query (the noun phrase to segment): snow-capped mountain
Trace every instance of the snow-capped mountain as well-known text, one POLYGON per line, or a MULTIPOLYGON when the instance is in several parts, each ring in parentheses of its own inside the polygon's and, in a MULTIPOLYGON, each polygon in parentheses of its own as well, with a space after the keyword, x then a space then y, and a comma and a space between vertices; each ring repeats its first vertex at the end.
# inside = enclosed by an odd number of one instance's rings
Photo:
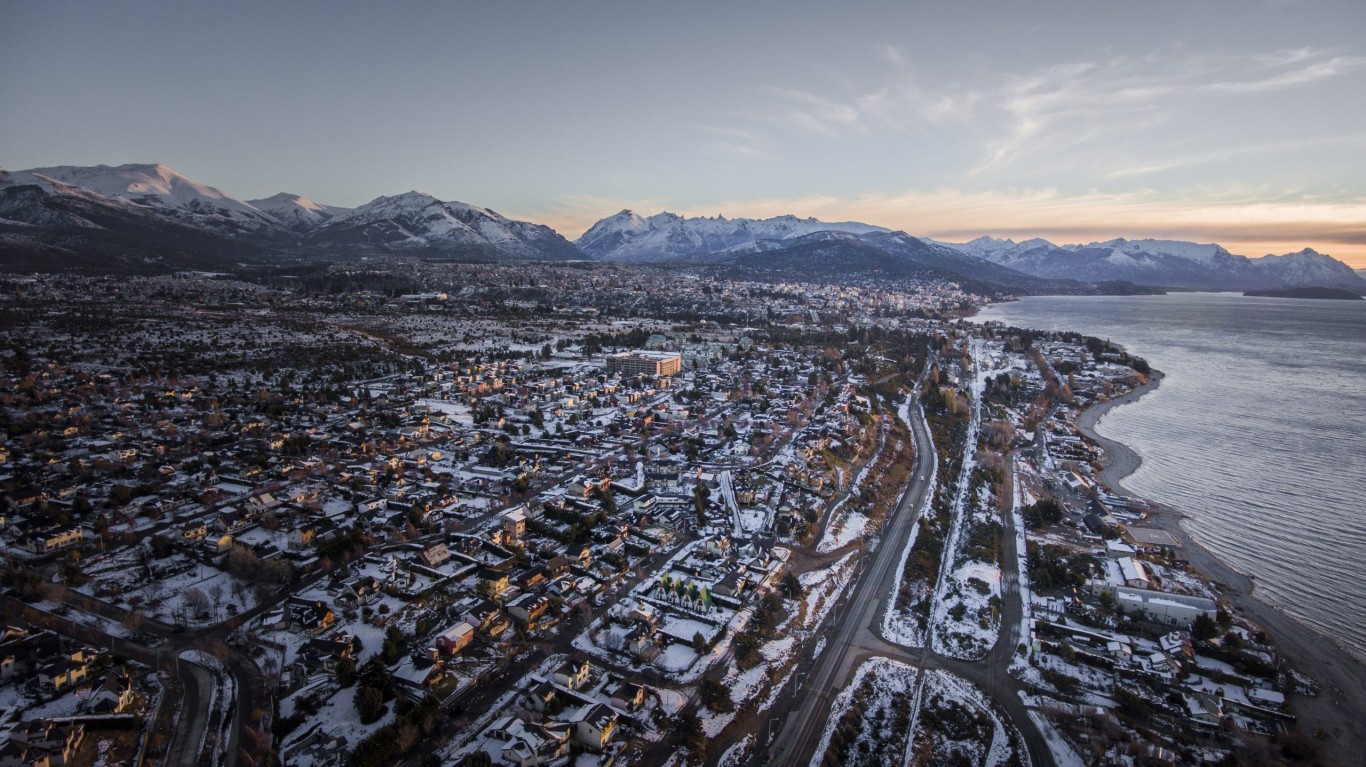
POLYGON ((790 215, 764 219, 709 217, 686 218, 669 212, 643 217, 628 209, 599 221, 574 242, 589 257, 618 262, 651 262, 677 260, 682 257, 713 253, 756 241, 789 239, 823 231, 840 231, 858 234, 889 231, 882 227, 854 222, 822 222, 812 218, 801 219, 790 215))
POLYGON ((307 232, 341 214, 351 210, 346 208, 324 205, 299 195, 284 193, 279 193, 270 197, 246 201, 254 208, 269 215, 288 228, 297 232, 307 232))
POLYGON ((902 232, 875 231, 862 233, 833 230, 823 230, 795 237, 747 242, 703 257, 692 257, 717 265, 812 279, 864 278, 877 276, 904 279, 912 278, 953 280, 965 286, 988 292, 1044 289, 1048 282, 958 251, 925 241, 902 232))
POLYGON ((384 196, 334 217, 311 232, 306 241, 309 245, 360 251, 383 250, 440 252, 464 257, 530 259, 577 259, 583 256, 572 244, 548 227, 509 219, 491 210, 459 202, 443 202, 430 195, 414 191, 394 196, 384 196))
POLYGON ((1040 238, 1017 243, 1012 240, 983 237, 961 244, 941 243, 967 254, 980 256, 1001 265, 1040 277, 1098 282, 1123 281, 1150 286, 1215 290, 1241 290, 1314 285, 1329 285, 1361 290, 1366 289, 1366 284, 1354 284, 1347 280, 1348 267, 1328 257, 1311 252, 1255 260, 1231 253, 1219 245, 1155 239, 1126 240, 1122 238, 1103 242, 1059 246, 1040 238))
POLYGON ((104 165, 89 167, 59 166, 7 173, 0 185, 7 186, 33 185, 51 195, 75 195, 140 208, 192 226, 216 231, 229 235, 272 233, 280 224, 271 216, 212 187, 197 183, 162 164, 128 164, 113 167, 104 165))
POLYGON ((193 182, 159 165, 137 165, 112 168, 50 168, 0 173, 0 267, 24 270, 92 269, 102 271, 156 271, 170 267, 214 269, 263 256, 286 231, 275 219, 214 189, 193 182))
POLYGON ((1295 253, 1276 255, 1268 255, 1250 260, 1253 267, 1260 272, 1271 277, 1287 287, 1331 287, 1344 289, 1360 294, 1366 294, 1366 279, 1342 262, 1308 248, 1295 253))
POLYGON ((81 268, 109 269, 172 267, 216 268, 233 263, 290 255, 318 258, 336 251, 352 253, 406 252, 431 257, 492 259, 565 259, 582 257, 578 249, 547 227, 508 219, 486 209, 462 203, 446 203, 415 193, 381 198, 354 210, 323 205, 298 195, 282 194, 250 202, 241 201, 156 163, 117 166, 57 167, 8 172, 0 168, 0 265, 26 269, 81 268))

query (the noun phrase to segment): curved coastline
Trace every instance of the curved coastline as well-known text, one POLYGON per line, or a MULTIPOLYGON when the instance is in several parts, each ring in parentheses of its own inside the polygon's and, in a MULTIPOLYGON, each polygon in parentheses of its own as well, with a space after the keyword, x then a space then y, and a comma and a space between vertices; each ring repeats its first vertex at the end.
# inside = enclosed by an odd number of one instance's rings
MULTIPOLYGON (((1336 640, 1308 626, 1289 613, 1256 597, 1253 577, 1235 570, 1194 538, 1180 522, 1188 517, 1184 512, 1148 499, 1159 510, 1148 522, 1173 534, 1180 540, 1187 562, 1214 583, 1222 596, 1269 634, 1273 645, 1291 661, 1291 665, 1318 684, 1321 692, 1313 697, 1296 694, 1287 697, 1295 713, 1316 726, 1315 739, 1334 764, 1352 764, 1360 757, 1362 744, 1366 744, 1366 663, 1346 651, 1336 640)), ((1075 420, 1078 430, 1105 450, 1105 463, 1099 475, 1100 482, 1113 493, 1134 496, 1120 482, 1139 468, 1142 459, 1126 444, 1099 435, 1094 428, 1108 411, 1139 399, 1159 386, 1163 375, 1155 370, 1149 382, 1123 395, 1092 406, 1081 412, 1075 420)))

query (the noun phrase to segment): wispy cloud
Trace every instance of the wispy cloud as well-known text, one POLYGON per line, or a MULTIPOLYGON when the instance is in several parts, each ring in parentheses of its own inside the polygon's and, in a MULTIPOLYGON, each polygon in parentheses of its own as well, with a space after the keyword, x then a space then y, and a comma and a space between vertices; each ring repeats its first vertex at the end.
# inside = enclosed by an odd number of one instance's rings
POLYGON ((1059 152, 1104 135, 1109 141, 1140 134, 1159 124, 1171 122, 1200 99, 1215 96, 1235 97, 1303 87, 1353 72, 1366 65, 1366 57, 1342 55, 1305 48, 1253 55, 1177 55, 1173 52, 1101 59, 1052 66, 1008 79, 995 94, 995 100, 1010 117, 1005 134, 987 144, 984 161, 968 174, 978 175, 1030 156, 1051 158, 1059 152))
POLYGON ((713 153, 730 157, 753 158, 767 156, 767 142, 764 136, 754 130, 710 125, 702 125, 697 128, 710 137, 705 146, 713 153))
POLYGON ((1180 165, 1181 159, 1134 157, 1154 152, 1156 132, 1221 103, 1233 105, 1278 91, 1289 91, 1341 79, 1366 69, 1366 57, 1312 48, 1298 48, 1251 54, 1190 52, 1175 48, 1136 54, 1093 55, 1089 58, 1025 68, 991 81, 930 80, 919 75, 912 56, 897 46, 877 43, 871 50, 885 65, 885 74, 856 88, 843 81, 826 89, 775 85, 766 89, 770 99, 740 116, 755 135, 741 146, 753 147, 758 136, 779 147, 778 134, 789 131, 830 140, 889 139, 930 130, 941 145, 923 150, 978 158, 958 169, 962 177, 1022 182, 1021 174, 1033 174, 1035 182, 1062 169, 1082 169, 1101 178, 1121 178, 1140 168, 1180 165), (1129 160, 1126 167, 1109 167, 1122 158, 1129 160))
POLYGON ((1308 149, 1331 148, 1349 148, 1366 147, 1366 133, 1342 136, 1326 136, 1234 147, 1172 157, 1153 163, 1117 167, 1104 176, 1109 179, 1118 179, 1153 174, 1181 168, 1275 154, 1279 155, 1308 149))

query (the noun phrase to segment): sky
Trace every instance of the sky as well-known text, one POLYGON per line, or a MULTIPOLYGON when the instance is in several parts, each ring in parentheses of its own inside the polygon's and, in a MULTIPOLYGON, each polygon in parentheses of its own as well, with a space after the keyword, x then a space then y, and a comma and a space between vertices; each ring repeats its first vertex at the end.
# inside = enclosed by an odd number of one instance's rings
POLYGON ((950 2, 537 2, 36 2, 0 0, 0 162, 4 168, 160 162, 242 200, 288 191, 344 207, 413 189, 552 226, 570 238, 617 210, 756 217, 785 214, 873 223, 953 242, 986 235, 1071 242, 1150 237, 1216 242, 1250 257, 1313 247, 1366 269, 1366 3, 1282 0, 950 2))

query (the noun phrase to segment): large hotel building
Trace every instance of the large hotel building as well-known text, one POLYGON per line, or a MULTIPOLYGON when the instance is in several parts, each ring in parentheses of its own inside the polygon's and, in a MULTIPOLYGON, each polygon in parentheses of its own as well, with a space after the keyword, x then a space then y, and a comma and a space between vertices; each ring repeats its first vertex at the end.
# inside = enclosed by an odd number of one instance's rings
POLYGON ((679 374, 681 367, 681 357, 678 352, 633 351, 606 355, 606 372, 620 372, 626 375, 648 375, 667 376, 679 374))

